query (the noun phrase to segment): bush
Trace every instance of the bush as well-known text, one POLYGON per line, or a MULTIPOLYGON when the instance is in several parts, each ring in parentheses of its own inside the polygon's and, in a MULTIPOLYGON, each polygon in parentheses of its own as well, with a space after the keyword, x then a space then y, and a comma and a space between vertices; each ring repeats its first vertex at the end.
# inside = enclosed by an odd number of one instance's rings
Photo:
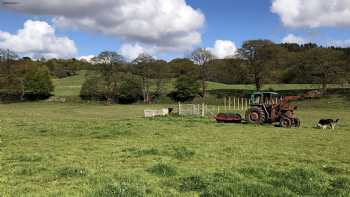
POLYGON ((138 77, 137 77, 133 75, 126 75, 123 80, 120 87, 120 91, 119 94, 117 98, 118 102, 122 104, 129 104, 134 103, 140 100, 142 100, 142 89, 140 85, 138 77))
POLYGON ((134 103, 142 99, 142 89, 140 85, 138 77, 130 74, 124 73, 120 73, 113 75, 113 84, 108 83, 104 78, 101 73, 94 72, 87 75, 87 80, 83 83, 82 88, 80 93, 80 97, 84 100, 88 100, 107 101, 109 98, 113 103, 128 104, 134 103))
POLYGON ((9 66, 7 65, 3 66, 0 70, 0 97, 1 101, 9 101, 30 100, 34 100, 45 99, 51 96, 51 92, 53 91, 54 87, 47 68, 46 66, 40 63, 27 60, 23 60, 19 61, 13 61, 9 66))
POLYGON ((52 82, 47 68, 43 66, 39 66, 34 70, 32 70, 26 73, 24 80, 25 99, 26 97, 28 101, 29 100, 34 100, 45 99, 49 97, 54 89, 53 83, 52 82))
POLYGON ((192 101, 200 92, 200 85, 198 81, 194 79, 187 76, 182 76, 177 79, 175 83, 175 90, 168 95, 171 98, 175 101, 177 102, 181 102, 192 101))
POLYGON ((101 101, 106 100, 105 93, 105 91, 103 87, 103 81, 100 76, 96 73, 95 75, 94 73, 90 75, 87 75, 87 79, 86 80, 83 84, 81 89, 80 94, 81 99, 86 100, 92 100, 101 101))

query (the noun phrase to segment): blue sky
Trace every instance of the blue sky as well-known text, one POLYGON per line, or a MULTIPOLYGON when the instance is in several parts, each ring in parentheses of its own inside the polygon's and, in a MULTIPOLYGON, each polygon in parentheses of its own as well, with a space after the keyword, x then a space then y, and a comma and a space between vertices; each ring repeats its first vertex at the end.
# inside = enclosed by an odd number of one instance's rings
MULTIPOLYGON (((180 12, 190 17, 185 18, 177 16, 176 10, 171 10, 167 20, 170 24, 173 15, 174 20, 181 20, 189 24, 181 28, 181 36, 176 37, 180 31, 177 30, 168 34, 162 35, 162 31, 168 30, 170 26, 162 29, 159 25, 151 28, 160 28, 159 31, 149 32, 153 29, 138 30, 133 27, 122 25, 118 22, 105 20, 109 26, 97 27, 102 29, 95 31, 93 26, 81 25, 81 20, 86 17, 82 10, 81 17, 76 18, 76 14, 64 11, 68 5, 62 5, 62 11, 58 8, 51 8, 49 3, 42 4, 41 0, 29 0, 25 1, 17 0, 25 5, 19 9, 0 7, 0 31, 8 33, 13 37, 0 36, 0 47, 10 47, 13 42, 24 47, 10 48, 24 55, 40 54, 44 55, 73 56, 77 57, 90 55, 94 55, 104 50, 111 50, 120 52, 125 45, 123 54, 134 55, 138 52, 147 52, 158 57, 168 59, 176 57, 182 57, 192 49, 198 47, 210 48, 215 53, 220 50, 222 55, 229 55, 230 51, 235 50, 234 45, 239 48, 243 41, 250 39, 269 39, 275 42, 296 42, 300 43, 315 42, 324 45, 331 45, 346 46, 350 45, 350 19, 346 19, 346 14, 350 9, 350 4, 345 0, 328 0, 333 4, 329 6, 320 0, 310 0, 311 4, 305 3, 301 0, 242 0, 238 1, 226 0, 217 1, 205 0, 188 0, 184 3, 180 0, 176 0, 177 4, 170 1, 169 5, 163 3, 165 7, 173 6, 179 9, 188 6, 193 10, 180 12), (56 45, 68 49, 66 54, 63 49, 56 49, 38 48, 31 43, 22 43, 29 39, 21 38, 25 35, 18 35, 17 31, 22 28, 28 20, 46 22, 49 26, 45 27, 55 29, 55 33, 44 38, 40 37, 32 40, 44 39, 43 43, 53 40, 56 45), (218 40, 228 41, 233 44, 220 45, 214 46, 218 40), (112 29, 113 25, 131 29, 129 31, 112 29), (201 36, 201 41, 197 41, 195 36, 187 36, 197 33, 201 36), (53 20, 62 16, 66 18, 58 23, 53 20), (184 46, 182 40, 189 40, 192 42, 184 46), (32 7, 42 5, 42 9, 37 10, 32 7), (62 41, 63 36, 73 42, 62 41), (155 33, 153 37, 142 36, 148 34, 155 33), (22 48, 32 48, 33 51, 27 51, 22 48), (302 13, 314 13, 314 16, 305 14, 302 13), (203 18, 202 23, 199 21, 203 18)), ((156 6, 157 0, 148 0, 146 5, 156 6)), ((117 0, 118 5, 129 6, 124 0, 117 0)), ((96 9, 91 10, 91 15, 104 13, 96 9)), ((133 15, 125 17, 124 21, 127 25, 128 20, 133 20, 133 15)), ((44 27, 43 24, 30 23, 28 26, 44 27)), ((27 26, 27 34, 36 30, 27 26)), ((151 18, 136 24, 142 24, 155 19, 151 18)), ((96 18, 97 23, 104 23, 102 19, 96 18)), ((164 17, 158 13, 154 15, 159 18, 164 17)), ((84 0, 71 0, 75 1, 84 3, 84 0)), ((115 13, 114 17, 121 13, 115 13)), ((162 21, 156 24, 163 24, 162 21)), ((91 19, 95 20, 92 15, 91 19)), ((107 2, 110 0, 102 0, 107 2)))

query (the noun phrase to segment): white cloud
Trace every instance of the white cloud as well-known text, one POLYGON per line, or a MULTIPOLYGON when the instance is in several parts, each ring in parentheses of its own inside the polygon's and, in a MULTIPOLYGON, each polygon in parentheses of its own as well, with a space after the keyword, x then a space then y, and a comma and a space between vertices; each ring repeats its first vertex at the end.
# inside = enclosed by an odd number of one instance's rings
POLYGON ((350 27, 350 0, 274 0, 271 8, 272 12, 279 15, 284 25, 290 27, 308 27, 312 28, 321 27, 350 27))
POLYGON ((308 41, 302 37, 296 36, 294 34, 291 34, 287 35, 287 36, 283 38, 282 43, 295 43, 300 45, 308 42, 310 41, 308 41))
POLYGON ((17 0, 16 6, 7 6, 10 9, 25 13, 36 15, 52 16, 55 24, 60 27, 73 28, 79 29, 84 31, 97 32, 123 39, 127 43, 139 43, 146 46, 156 47, 159 51, 166 52, 175 52, 191 50, 193 46, 201 43, 201 36, 200 29, 204 26, 205 18, 201 11, 194 9, 187 4, 185 0, 87 0, 73 0, 69 1, 57 0, 17 0))
POLYGON ((221 59, 228 57, 231 57, 235 55, 237 51, 237 47, 236 47, 235 43, 229 40, 216 40, 214 48, 208 48, 209 51, 218 58, 221 59))
POLYGON ((129 60, 133 60, 137 58, 140 54, 147 53, 153 53, 153 51, 146 51, 146 49, 142 46, 141 45, 136 43, 137 44, 123 44, 119 50, 121 55, 122 55, 129 60))
POLYGON ((96 55, 89 55, 85 56, 82 56, 76 59, 83 61, 91 62, 92 58, 96 57, 94 56, 96 55))
POLYGON ((0 48, 9 49, 24 56, 29 56, 35 58, 43 57, 48 58, 65 58, 74 57, 77 52, 77 50, 74 42, 67 37, 57 37, 55 34, 55 29, 45 22, 41 21, 35 21, 29 20, 25 22, 23 29, 18 30, 17 34, 11 34, 7 32, 0 31, 0 48))
POLYGON ((326 43, 326 46, 330 46, 339 47, 345 48, 350 47, 350 39, 346 39, 348 40, 331 40, 326 43))

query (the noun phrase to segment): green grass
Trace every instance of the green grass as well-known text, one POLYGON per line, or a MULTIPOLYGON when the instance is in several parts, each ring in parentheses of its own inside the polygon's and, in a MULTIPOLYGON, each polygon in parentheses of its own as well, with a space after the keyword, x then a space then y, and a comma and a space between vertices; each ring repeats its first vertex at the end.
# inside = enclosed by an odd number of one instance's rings
MULTIPOLYGON (((60 79, 54 79, 55 91, 52 93, 56 96, 61 97, 79 97, 81 87, 84 82, 85 78, 86 71, 81 71, 78 75, 71 77, 60 79)), ((263 90, 272 90, 276 91, 283 90, 289 90, 312 89, 319 89, 321 85, 315 84, 267 84, 263 86, 263 90)), ((225 84, 212 82, 208 82, 208 90, 228 90, 232 89, 237 90, 255 90, 255 85, 245 85, 225 84)), ((163 87, 165 92, 170 92, 174 89, 174 85, 175 81, 173 80, 168 80, 163 87)), ((335 85, 329 85, 329 88, 338 88, 343 86, 335 85)), ((151 89, 155 89, 155 84, 153 84, 151 89)), ((343 87, 348 89, 349 85, 343 87)))
POLYGON ((172 117, 166 118, 146 119, 142 117, 144 109, 160 108, 164 106, 157 105, 148 106, 140 105, 118 105, 108 106, 92 104, 65 103, 65 104, 41 102, 0 105, 0 196, 167 196, 350 196, 350 102, 340 98, 328 98, 319 100, 296 102, 300 110, 296 112, 303 122, 301 129, 289 129, 277 128, 270 125, 261 126, 238 124, 218 124, 209 119, 172 117), (321 118, 341 118, 338 128, 333 132, 314 129, 314 124, 321 118))
POLYGON ((60 97, 79 96, 81 87, 84 82, 85 78, 85 71, 81 71, 78 75, 61 79, 53 79, 53 84, 54 82, 55 89, 53 93, 56 96, 60 97))

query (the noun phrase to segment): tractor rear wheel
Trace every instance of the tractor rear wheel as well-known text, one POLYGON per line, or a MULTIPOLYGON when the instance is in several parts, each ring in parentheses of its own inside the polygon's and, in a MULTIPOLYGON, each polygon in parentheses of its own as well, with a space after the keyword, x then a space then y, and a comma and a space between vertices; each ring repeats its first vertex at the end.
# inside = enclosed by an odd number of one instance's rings
POLYGON ((292 120, 290 118, 284 117, 280 119, 280 126, 284 128, 291 128, 292 126, 292 120))
POLYGON ((245 116, 247 122, 257 124, 262 124, 266 122, 266 116, 263 110, 263 109, 257 107, 253 107, 249 109, 248 109, 245 116))

